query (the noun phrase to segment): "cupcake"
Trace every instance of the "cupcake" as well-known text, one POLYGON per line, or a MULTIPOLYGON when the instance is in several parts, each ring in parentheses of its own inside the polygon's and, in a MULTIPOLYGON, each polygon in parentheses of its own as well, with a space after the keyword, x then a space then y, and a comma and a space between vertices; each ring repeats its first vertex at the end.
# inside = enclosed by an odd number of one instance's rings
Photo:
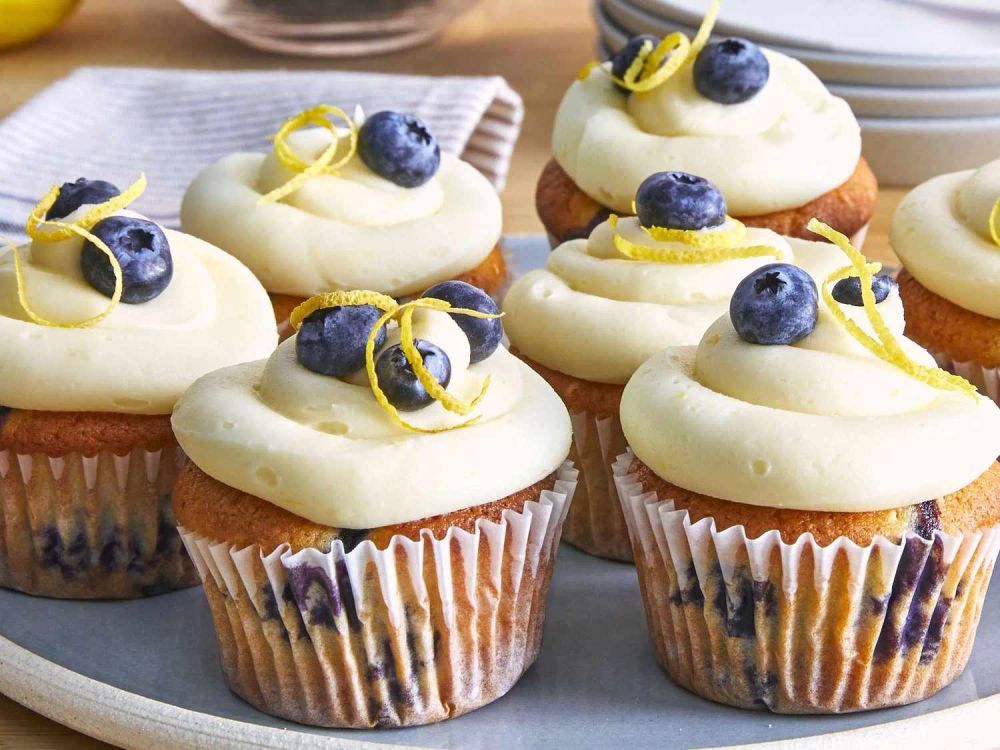
POLYGON ((728 309, 730 297, 740 280, 753 270, 779 260, 800 263, 821 279, 841 258, 829 244, 785 238, 766 228, 747 228, 726 214, 726 203, 718 189, 705 179, 681 172, 663 172, 645 179, 635 196, 638 217, 612 218, 598 225, 587 239, 570 240, 553 250, 545 269, 532 271, 515 282, 504 302, 506 327, 515 352, 544 378, 565 401, 575 423, 572 457, 582 476, 565 526, 565 539, 588 553, 623 561, 632 561, 632 549, 615 488, 611 466, 626 446, 618 416, 623 386, 645 360, 666 347, 697 345, 706 330, 728 309))
POLYGON ((552 140, 553 157, 541 173, 536 192, 536 209, 554 244, 586 236, 611 213, 632 214, 631 202, 638 185, 654 170, 684 170, 710 179, 723 191, 733 215, 749 226, 769 228, 783 235, 813 239, 805 224, 816 215, 860 242, 875 207, 878 183, 861 154, 860 127, 846 102, 830 94, 819 79, 797 60, 735 37, 706 44, 718 5, 715 1, 695 40, 676 32, 662 40, 646 35, 634 38, 608 62, 587 66, 565 94, 555 119, 552 140))
POLYGON ((764 707, 782 713, 848 712, 905 704, 926 698, 955 679, 966 666, 1000 539, 1000 409, 961 378, 935 368, 933 357, 903 336, 903 309, 894 283, 826 225, 809 224, 849 252, 852 264, 831 274, 818 291, 811 279, 793 266, 777 265, 755 271, 735 290, 729 312, 708 329, 698 346, 665 350, 641 366, 625 388, 621 408, 622 429, 634 454, 623 454, 616 467, 618 489, 632 539, 649 628, 660 662, 678 684, 706 698, 740 707, 764 707))
POLYGON ((316 106, 288 119, 277 132, 271 154, 238 153, 225 157, 200 173, 186 191, 180 212, 184 230, 219 246, 241 260, 255 273, 270 294, 282 336, 290 335, 288 315, 305 298, 323 292, 364 288, 397 298, 412 296, 443 280, 459 278, 496 295, 507 281, 506 265, 498 243, 501 232, 501 204, 493 186, 474 167, 450 154, 443 154, 426 125, 411 115, 385 111, 355 122, 336 107, 316 106), (340 118, 346 125, 338 129, 328 117, 340 118))
POLYGON ((132 598, 197 584, 197 574, 176 533, 171 502, 172 486, 184 457, 173 436, 169 416, 178 397, 196 378, 214 369, 263 356, 274 349, 277 338, 266 294, 252 274, 232 257, 196 238, 166 229, 125 207, 143 191, 144 177, 123 193, 110 182, 82 179, 54 188, 32 211, 27 226, 30 244, 0 253, 0 339, 5 347, 0 382, 0 585, 32 594, 66 598, 132 598))
POLYGON ((298 331, 267 360, 221 370, 198 381, 181 400, 172 420, 179 441, 191 459, 178 480, 174 501, 182 536, 199 570, 216 625, 224 674, 233 691, 264 712, 308 724, 342 727, 406 726, 435 722, 471 711, 506 693, 538 656, 550 577, 575 474, 568 463, 571 424, 563 404, 539 376, 498 345, 503 334, 495 303, 480 289, 451 280, 433 287, 425 297, 403 305, 375 292, 340 292, 314 297, 292 312, 291 326, 298 331))
POLYGON ((933 353, 941 367, 963 376, 1000 404, 1000 259, 1000 158, 977 169, 939 176, 915 188, 903 199, 896 212, 891 229, 891 245, 905 266, 898 276, 900 291, 907 309, 906 334, 933 353))

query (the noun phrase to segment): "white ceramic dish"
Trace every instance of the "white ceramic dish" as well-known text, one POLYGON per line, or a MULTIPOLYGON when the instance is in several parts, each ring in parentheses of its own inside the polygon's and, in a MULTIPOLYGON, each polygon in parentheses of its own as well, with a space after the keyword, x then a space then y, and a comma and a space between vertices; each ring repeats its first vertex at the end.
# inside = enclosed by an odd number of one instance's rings
POLYGON ((848 101, 856 115, 867 117, 946 117, 955 118, 993 116, 1000 116, 1000 87, 907 87, 869 86, 835 83, 827 83, 830 91, 848 101))
MULTIPOLYGON (((969 12, 955 3, 943 8, 941 2, 918 3, 904 0, 796 0, 753 0, 753 2, 723 2, 716 27, 721 34, 746 36, 766 43, 836 53, 942 59, 992 58, 1000 63, 1000 17, 969 12)), ((699 24, 708 6, 708 0, 634 0, 653 15, 694 26, 699 24)))
MULTIPOLYGON (((974 59, 962 60, 892 57, 877 57, 871 55, 836 53, 777 44, 766 44, 771 48, 799 59, 825 81, 864 85, 909 86, 927 87, 942 86, 1000 86, 1000 60, 974 59)), ((612 48, 617 49, 633 35, 646 32, 662 36, 675 31, 682 31, 693 37, 696 27, 669 21, 651 14, 637 5, 643 0, 595 0, 594 9, 595 20, 602 35, 612 48)))

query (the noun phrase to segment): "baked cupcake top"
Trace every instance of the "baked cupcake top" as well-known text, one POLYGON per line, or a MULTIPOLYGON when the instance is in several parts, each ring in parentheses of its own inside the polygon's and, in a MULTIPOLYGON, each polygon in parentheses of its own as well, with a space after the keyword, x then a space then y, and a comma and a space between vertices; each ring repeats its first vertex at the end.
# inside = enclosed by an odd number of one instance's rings
POLYGON ((913 189, 902 201, 896 211, 891 228, 891 245, 908 271, 926 288, 960 307, 990 318, 1000 319, 1000 158, 979 168, 938 176, 913 189))
POLYGON ((588 239, 567 241, 552 252, 545 269, 533 270, 515 282, 503 303, 506 327, 513 345, 529 359, 574 377, 597 382, 624 384, 642 362, 665 347, 696 345, 708 327, 726 311, 735 286, 752 270, 779 260, 802 264, 820 279, 841 259, 826 243, 791 240, 766 229, 748 228, 726 214, 726 201, 714 185, 701 177, 679 172, 664 172, 649 176, 635 193, 637 217, 615 218, 598 226, 588 239))
POLYGON ((401 305, 372 291, 325 294, 305 302, 291 316, 297 335, 284 342, 268 360, 238 366, 204 376, 182 397, 172 420, 177 439, 192 461, 208 475, 317 523, 342 528, 372 528, 416 520, 498 500, 535 483, 557 470, 569 453, 571 429, 568 413, 559 398, 538 375, 499 345, 503 333, 496 305, 483 291, 462 282, 442 282, 414 302, 401 305))
POLYGON ((26 225, 31 244, 0 249, 0 337, 4 349, 0 369, 0 404, 13 408, 53 411, 169 414, 183 391, 197 378, 211 370, 268 355, 278 343, 273 314, 264 288, 244 266, 224 252, 194 237, 164 228, 125 207, 145 188, 144 177, 123 193, 111 183, 82 179, 54 188, 33 211, 26 225))
POLYGON ((845 237, 814 221, 809 226, 840 244, 852 256, 852 265, 829 276, 819 294, 811 279, 794 266, 758 270, 745 279, 734 294, 730 311, 708 329, 698 346, 664 351, 639 368, 624 390, 621 409, 623 431, 636 456, 661 477, 678 486, 713 497, 761 506, 823 511, 871 511, 906 506, 954 492, 981 475, 1000 455, 1000 410, 965 381, 935 368, 931 355, 903 337, 903 310, 895 285, 887 276, 873 276, 878 264, 867 264, 845 237))
POLYGON ((579 187, 598 203, 626 213, 637 187, 652 169, 678 169, 704 176, 719 186, 735 216, 757 215, 801 206, 844 183, 853 173, 861 154, 860 127, 846 102, 830 94, 819 79, 798 61, 739 38, 706 44, 717 6, 715 2, 697 37, 690 43, 682 33, 660 40, 649 35, 635 38, 609 62, 586 69, 566 93, 555 118, 552 146, 555 160, 579 187))
POLYGON ((271 292, 305 297, 329 290, 367 288, 393 296, 414 295, 436 282, 460 274, 478 265, 492 250, 501 234, 501 204, 493 186, 474 167, 449 154, 442 154, 432 134, 416 117, 383 111, 356 123, 335 107, 318 106, 292 117, 279 129, 271 154, 239 153, 225 157, 200 173, 186 191, 181 210, 182 228, 238 256, 271 292), (339 117, 347 126, 336 128, 327 116, 339 117))

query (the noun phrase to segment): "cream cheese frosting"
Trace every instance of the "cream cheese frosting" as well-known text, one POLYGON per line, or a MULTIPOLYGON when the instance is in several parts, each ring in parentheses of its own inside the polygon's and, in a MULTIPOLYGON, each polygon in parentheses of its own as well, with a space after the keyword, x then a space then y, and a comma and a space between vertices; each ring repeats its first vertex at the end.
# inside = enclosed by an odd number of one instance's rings
MULTIPOLYGON (((678 264, 628 259, 615 248, 611 224, 606 222, 596 228, 589 239, 568 241, 553 251, 545 269, 533 270, 516 281, 504 301, 505 330, 521 354, 547 367, 575 377, 596 382, 625 384, 643 361, 666 347, 696 345, 708 327, 728 310, 730 298, 738 283, 756 268, 780 260, 799 264, 818 279, 843 264, 843 256, 832 245, 786 238, 766 229, 747 228, 742 244, 774 247, 774 255, 696 264, 678 264)), ((653 247, 687 247, 683 245, 653 240, 633 217, 618 220, 618 231, 629 240, 653 247)))
MULTIPOLYGON (((1000 410, 989 399, 928 386, 870 353, 834 319, 821 299, 818 324, 812 333, 792 346, 760 346, 742 341, 726 314, 710 327, 697 346, 665 350, 639 368, 624 390, 621 411, 623 431, 636 456, 668 482, 708 496, 760 506, 818 511, 873 511, 908 506, 962 489, 988 468, 1000 452, 1000 410)), ((902 336, 905 318, 896 289, 877 308, 908 356, 921 365, 934 367, 932 356, 902 336)), ((867 332, 872 332, 862 307, 841 306, 845 313, 867 332)))
POLYGON ((819 79, 800 62, 771 50, 763 50, 770 65, 770 78, 760 93, 742 104, 720 104, 703 97, 693 85, 692 65, 685 65, 666 82, 648 92, 625 95, 616 89, 605 64, 570 86, 557 113, 553 133, 553 157, 583 191, 599 203, 619 212, 629 212, 638 185, 653 171, 680 170, 706 177, 721 189, 734 216, 750 216, 799 207, 844 183, 853 172, 861 155, 860 127, 846 102, 830 94, 819 79))
POLYGON ((1000 158, 978 169, 947 174, 932 179, 915 188, 902 200, 894 216, 890 236, 892 247, 907 269, 924 287, 964 309, 995 319, 1000 319, 1000 249, 991 237, 988 223, 992 208, 1000 196, 1000 158))
MULTIPOLYGON (((469 341, 447 313, 419 309, 414 316, 414 336, 438 344, 448 355, 453 368, 448 393, 469 401, 490 376, 487 394, 471 414, 458 417, 437 404, 403 415, 408 422, 423 429, 454 426, 470 418, 479 418, 473 425, 431 434, 413 432, 395 423, 374 399, 364 371, 343 379, 310 372, 297 361, 294 338, 285 341, 268 360, 228 368, 200 379, 180 401, 172 421, 180 445, 199 468, 216 479, 317 523, 344 528, 372 528, 421 519, 495 501, 540 481, 559 468, 569 453, 571 424, 563 403, 541 378, 502 347, 480 363, 469 365, 469 341)), ((389 331, 386 347, 400 340, 398 328, 389 331)))
MULTIPOLYGON (((183 391, 196 379, 211 370, 268 355, 278 343, 273 314, 267 295, 255 277, 233 257, 195 237, 164 228, 175 266, 171 283, 156 299, 140 304, 118 304, 105 319, 87 328, 49 327, 32 322, 19 302, 13 252, 0 250, 0 404, 13 408, 55 411, 88 411, 145 414, 169 414, 183 391)), ((34 312, 53 322, 68 323, 89 318, 103 312, 110 301, 86 282, 79 264, 84 239, 75 237, 57 243, 34 240, 22 249, 26 295, 34 312)), ((93 206, 82 206, 62 221, 73 221, 93 206)), ((142 218, 130 210, 117 213, 142 218)))
MULTIPOLYGON (((417 188, 403 188, 375 174, 355 155, 336 175, 325 174, 312 178, 281 202, 257 204, 261 196, 289 181, 296 174, 271 154, 237 153, 224 158, 200 172, 185 193, 180 214, 184 230, 218 245, 244 262, 271 292, 305 297, 327 291, 363 288, 398 297, 418 293, 437 282, 470 271, 489 255, 501 235, 501 203, 491 184, 474 167, 449 154, 442 154, 439 171, 431 180, 417 188)), ((286 142, 303 161, 312 162, 333 142, 331 132, 316 128, 292 133, 286 142)))

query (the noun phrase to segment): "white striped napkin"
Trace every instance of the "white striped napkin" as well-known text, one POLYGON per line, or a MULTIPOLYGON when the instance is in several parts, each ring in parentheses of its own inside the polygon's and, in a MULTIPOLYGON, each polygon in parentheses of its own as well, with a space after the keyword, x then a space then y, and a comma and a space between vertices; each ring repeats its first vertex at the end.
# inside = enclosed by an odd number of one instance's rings
POLYGON ((220 157, 236 151, 267 151, 270 137, 286 117, 317 103, 335 104, 350 113, 358 104, 369 114, 388 108, 414 114, 427 122, 444 151, 457 154, 480 169, 499 190, 504 184, 523 116, 523 100, 501 77, 436 77, 344 72, 215 72, 86 67, 51 85, 0 124, 0 233, 21 239, 27 212, 52 185, 82 176, 109 180, 123 187, 144 170, 150 184, 134 207, 167 227, 177 227, 182 194, 197 172, 220 157))

